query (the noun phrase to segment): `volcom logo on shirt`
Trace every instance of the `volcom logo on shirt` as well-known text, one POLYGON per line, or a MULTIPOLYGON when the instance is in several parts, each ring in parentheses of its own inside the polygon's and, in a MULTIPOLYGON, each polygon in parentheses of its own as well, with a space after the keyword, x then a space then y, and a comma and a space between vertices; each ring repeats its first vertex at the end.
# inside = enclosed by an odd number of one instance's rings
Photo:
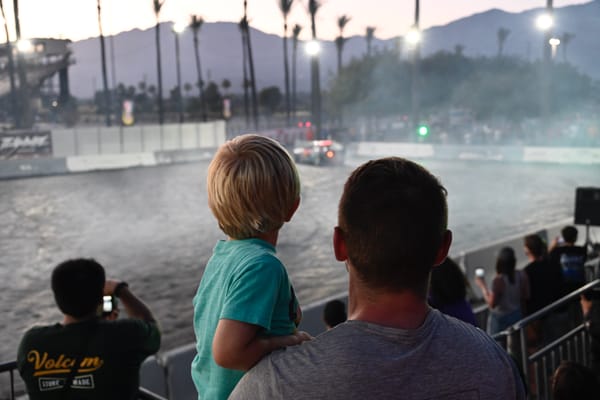
MULTIPOLYGON (((60 389, 64 387, 66 379, 64 378, 43 377, 38 379, 39 390, 43 392, 44 391, 50 391, 60 389)), ((70 388, 77 389, 92 389, 95 387, 94 382, 93 375, 84 375, 80 376, 74 377, 70 388)))
MULTIPOLYGON (((34 371, 33 376, 42 376, 56 374, 68 374, 75 365, 76 360, 74 358, 70 358, 63 354, 61 354, 56 358, 49 357, 47 352, 40 353, 38 350, 31 350, 27 355, 27 361, 33 364, 34 371)), ((98 356, 93 357, 87 356, 80 361, 77 372, 82 373, 92 372, 102 367, 104 361, 98 356)))

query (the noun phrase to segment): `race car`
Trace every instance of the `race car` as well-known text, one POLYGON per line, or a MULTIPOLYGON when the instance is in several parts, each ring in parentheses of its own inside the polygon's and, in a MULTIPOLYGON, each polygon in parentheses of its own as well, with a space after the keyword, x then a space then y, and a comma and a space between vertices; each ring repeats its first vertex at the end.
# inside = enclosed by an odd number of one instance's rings
POLYGON ((344 155, 343 146, 339 143, 329 140, 314 140, 312 141, 296 141, 293 150, 293 154, 294 160, 298 163, 307 163, 315 165, 335 164, 339 164, 343 163, 344 155))

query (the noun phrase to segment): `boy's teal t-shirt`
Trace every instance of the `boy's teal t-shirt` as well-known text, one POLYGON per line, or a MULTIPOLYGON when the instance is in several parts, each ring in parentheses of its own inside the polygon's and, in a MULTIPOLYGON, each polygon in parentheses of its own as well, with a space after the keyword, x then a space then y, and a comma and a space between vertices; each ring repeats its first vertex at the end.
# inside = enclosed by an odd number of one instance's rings
POLYGON ((275 247, 260 239, 218 241, 206 267, 199 287, 193 300, 194 310, 194 328, 197 344, 197 354, 192 363, 192 376, 200 400, 226 399, 245 372, 222 368, 215 363, 212 353, 212 344, 218 321, 224 318, 261 326, 263 335, 268 336, 288 335, 293 333, 296 327, 295 323, 298 304, 284 266, 275 254, 275 247))

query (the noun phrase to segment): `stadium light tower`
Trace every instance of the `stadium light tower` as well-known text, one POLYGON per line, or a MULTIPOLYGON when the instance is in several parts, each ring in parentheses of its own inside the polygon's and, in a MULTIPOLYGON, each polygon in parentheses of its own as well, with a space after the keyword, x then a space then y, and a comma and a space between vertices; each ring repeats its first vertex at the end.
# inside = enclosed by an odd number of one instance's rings
POLYGON ((172 29, 175 39, 176 65, 177 84, 178 104, 179 123, 184 123, 183 102, 182 94, 181 71, 180 54, 179 37, 181 33, 183 33, 187 25, 186 23, 180 21, 173 23, 172 29))

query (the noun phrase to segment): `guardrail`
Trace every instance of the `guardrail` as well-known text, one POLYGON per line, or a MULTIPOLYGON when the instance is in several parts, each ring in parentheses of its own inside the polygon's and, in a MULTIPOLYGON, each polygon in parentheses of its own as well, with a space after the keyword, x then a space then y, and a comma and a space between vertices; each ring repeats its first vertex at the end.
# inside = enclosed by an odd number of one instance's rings
POLYGON ((590 344, 590 338, 583 323, 537 350, 529 354, 526 328, 532 324, 550 315, 562 307, 578 299, 582 293, 590 289, 600 286, 600 278, 589 283, 514 324, 507 329, 492 337, 504 345, 506 350, 514 355, 520 362, 521 371, 530 387, 530 392, 537 393, 538 398, 549 399, 550 391, 549 377, 563 360, 576 361, 588 366, 587 349, 590 344))

